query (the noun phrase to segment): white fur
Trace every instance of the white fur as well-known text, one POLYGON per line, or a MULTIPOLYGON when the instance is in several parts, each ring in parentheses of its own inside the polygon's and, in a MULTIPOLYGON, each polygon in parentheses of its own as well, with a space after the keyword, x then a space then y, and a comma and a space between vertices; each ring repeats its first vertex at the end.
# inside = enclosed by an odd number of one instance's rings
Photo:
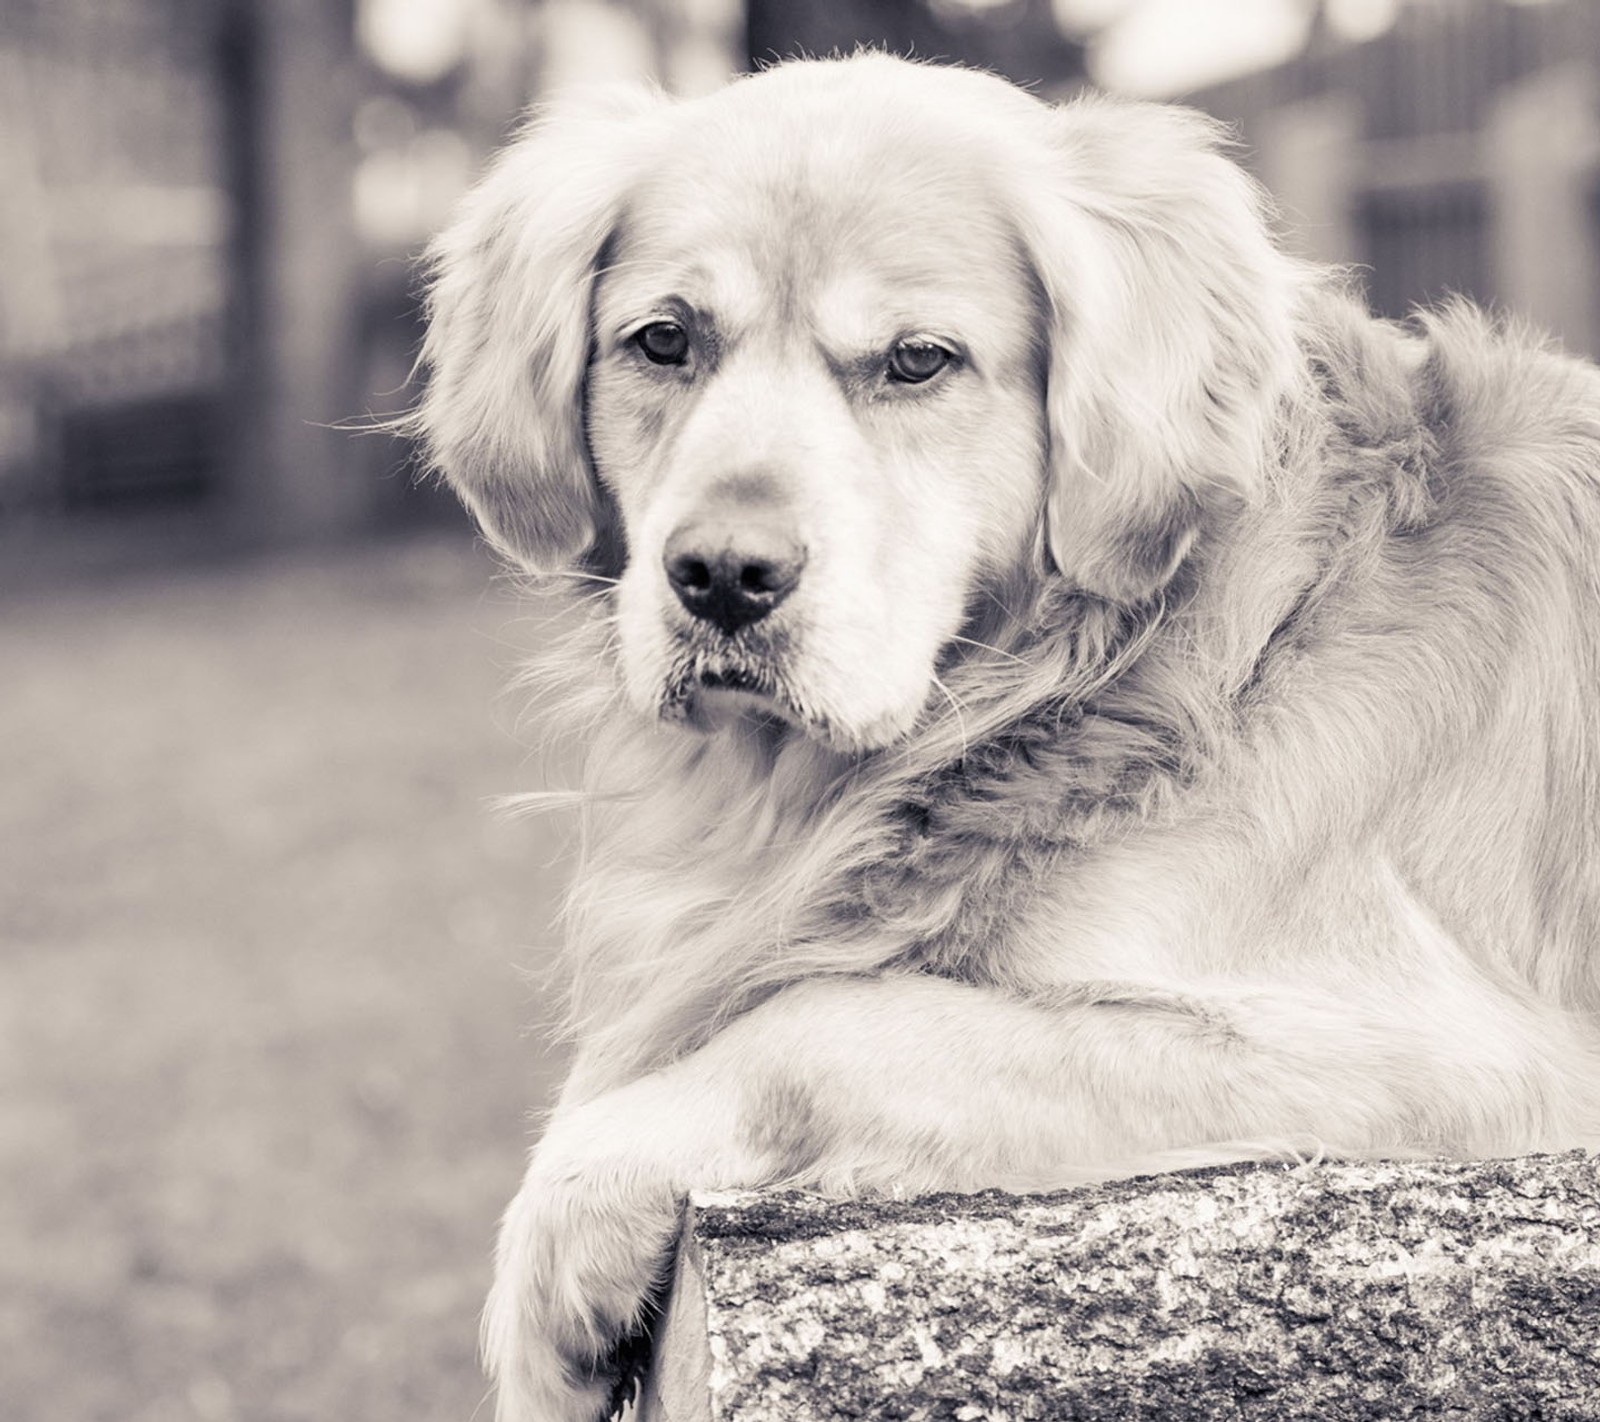
POLYGON ((583 851, 568 909, 576 1067, 504 1226, 484 1336, 504 1422, 578 1422, 603 1412, 616 1381, 612 1348, 637 1321, 685 1190, 788 1182, 839 1191, 1044 1187, 1137 1170, 1267 1154, 1490 1154, 1600 1143, 1600 783, 1599 378, 1460 307, 1404 330, 1372 321, 1329 278, 1277 252, 1257 193, 1198 114, 1091 98, 1052 110, 989 76, 866 56, 787 65, 692 104, 624 94, 545 115, 501 158, 437 248, 422 430, 436 460, 507 553, 577 594, 578 622, 545 660, 554 717, 588 740, 583 851), (661 563, 674 528, 729 511, 782 525, 807 549, 796 592, 736 642, 708 635, 676 604, 661 563), (962 358, 925 387, 886 381, 888 351, 905 336, 939 340, 962 358), (632 335, 665 314, 693 326, 695 356, 667 371, 642 360, 632 335), (758 693, 708 690, 702 678, 736 664, 765 678, 758 693))

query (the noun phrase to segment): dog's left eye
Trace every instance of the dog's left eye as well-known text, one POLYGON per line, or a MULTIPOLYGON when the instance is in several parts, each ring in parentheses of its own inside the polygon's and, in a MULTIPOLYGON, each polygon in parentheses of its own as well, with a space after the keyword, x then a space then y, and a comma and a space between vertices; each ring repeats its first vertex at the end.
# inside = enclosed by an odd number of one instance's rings
POLYGON ((890 379, 901 383, 918 384, 926 382, 946 367, 954 359, 951 352, 934 343, 920 340, 905 340, 896 344, 890 352, 888 360, 888 375, 890 379))
POLYGON ((675 366, 684 364, 688 357, 689 338, 685 329, 675 322, 660 321, 650 323, 637 332, 633 339, 645 356, 654 364, 675 366))

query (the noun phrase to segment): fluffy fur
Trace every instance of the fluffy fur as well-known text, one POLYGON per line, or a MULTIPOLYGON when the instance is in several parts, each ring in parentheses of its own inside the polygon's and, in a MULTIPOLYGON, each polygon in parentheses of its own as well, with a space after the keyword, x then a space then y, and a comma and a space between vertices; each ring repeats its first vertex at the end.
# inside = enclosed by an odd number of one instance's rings
POLYGON ((570 102, 540 117, 497 162, 436 248, 421 432, 493 541, 577 604, 576 622, 547 660, 567 692, 551 708, 588 739, 581 858, 568 910, 576 1066, 504 1225, 484 1335, 503 1422, 577 1422, 603 1413, 688 1188, 792 1183, 836 1191, 1033 1188, 1199 1161, 1293 1152, 1495 1154, 1600 1142, 1600 721, 1593 696, 1600 670, 1600 379, 1462 305, 1401 328, 1372 320, 1330 278, 1279 253, 1258 194, 1198 114, 1090 97, 1053 109, 988 76, 869 56, 786 65, 689 104, 631 91, 570 102), (710 528, 734 546, 753 528, 805 553, 798 587, 766 617, 728 634, 689 615, 662 569, 673 537, 710 528), (905 341, 951 356, 925 383, 893 377, 905 341), (665 321, 687 338, 681 362, 647 359, 638 332, 665 321))

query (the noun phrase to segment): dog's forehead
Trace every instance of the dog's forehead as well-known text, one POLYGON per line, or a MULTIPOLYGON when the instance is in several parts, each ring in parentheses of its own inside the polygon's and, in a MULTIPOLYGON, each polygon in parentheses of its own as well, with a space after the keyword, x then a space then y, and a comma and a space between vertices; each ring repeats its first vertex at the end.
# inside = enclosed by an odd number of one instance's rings
POLYGON ((624 303, 672 291, 731 318, 769 320, 775 306, 793 315, 803 311, 832 329, 892 320, 913 293, 929 308, 995 300, 993 281, 980 284, 979 273, 999 274, 1015 262, 1018 243, 993 168, 976 144, 949 144, 913 129, 876 134, 876 141, 844 140, 846 114, 819 125, 800 112, 781 110, 764 116, 766 128, 722 129, 719 142, 686 144, 670 154, 629 198, 613 246, 611 294, 624 303))
MULTIPOLYGON (((934 221, 940 212, 979 208, 996 200, 997 166, 1007 155, 997 150, 990 113, 970 123, 958 107, 940 100, 939 75, 914 72, 895 77, 931 80, 931 93, 914 83, 909 94, 878 93, 866 83, 869 71, 838 90, 826 84, 764 90, 777 73, 735 85, 702 104, 685 105, 677 115, 676 143, 660 157, 652 189, 672 207, 685 208, 676 198, 690 192, 711 227, 737 223, 770 232, 795 223, 835 239, 883 229, 887 215, 914 210, 934 221)), ((824 79, 843 77, 817 65, 824 79)))

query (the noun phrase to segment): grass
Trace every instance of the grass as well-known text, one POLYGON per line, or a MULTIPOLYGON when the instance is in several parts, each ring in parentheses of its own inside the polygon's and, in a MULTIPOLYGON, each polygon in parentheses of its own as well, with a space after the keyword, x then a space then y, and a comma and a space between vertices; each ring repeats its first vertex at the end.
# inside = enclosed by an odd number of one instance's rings
POLYGON ((484 798, 542 782, 508 725, 519 709, 498 695, 529 625, 491 584, 491 569, 458 537, 40 593, 0 604, 0 1357, 0 1413, 29 1422, 467 1421, 484 1397, 473 1350, 495 1218, 517 1183, 531 1110, 548 1099, 556 1063, 529 1026, 548 1017, 548 1003, 518 968, 546 964, 561 842, 551 825, 497 822, 484 798))

